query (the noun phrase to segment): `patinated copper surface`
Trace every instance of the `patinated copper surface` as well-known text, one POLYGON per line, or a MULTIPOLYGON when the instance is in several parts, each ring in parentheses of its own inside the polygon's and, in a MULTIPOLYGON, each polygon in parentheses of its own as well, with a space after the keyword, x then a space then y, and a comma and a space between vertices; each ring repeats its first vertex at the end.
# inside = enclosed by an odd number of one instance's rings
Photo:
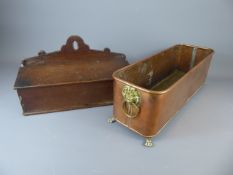
POLYGON ((23 61, 18 73, 14 88, 16 89, 20 99, 24 114, 25 115, 50 112, 67 110, 79 108, 107 105, 112 104, 113 96, 113 83, 112 74, 114 71, 129 64, 125 59, 125 54, 113 53, 107 48, 102 51, 88 49, 90 47, 78 36, 70 36, 67 41, 60 51, 53 52, 48 54, 43 51, 39 52, 38 56, 27 59, 23 61), (78 45, 78 49, 75 49, 73 45, 76 41, 78 45))
MULTIPOLYGON (((161 129, 200 87, 203 83, 205 81, 213 53, 212 49, 196 47, 197 46, 181 45, 177 45, 168 49, 136 63, 125 67, 113 73, 114 81, 114 116, 117 121, 132 130, 145 137, 149 138, 155 136, 161 129)), ((146 146, 152 146, 150 140, 145 143, 146 146)))

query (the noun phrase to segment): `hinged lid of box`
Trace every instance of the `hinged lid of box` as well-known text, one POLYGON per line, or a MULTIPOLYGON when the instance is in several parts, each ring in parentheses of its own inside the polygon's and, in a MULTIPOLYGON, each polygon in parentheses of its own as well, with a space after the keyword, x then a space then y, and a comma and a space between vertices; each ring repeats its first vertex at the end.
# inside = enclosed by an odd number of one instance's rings
POLYGON ((90 49, 88 45, 84 43, 83 39, 78 36, 70 36, 65 45, 62 46, 60 51, 53 52, 48 54, 43 51, 39 52, 38 56, 26 59, 23 61, 18 73, 14 88, 16 89, 34 87, 39 87, 59 85, 79 83, 92 82, 97 81, 112 80, 112 73, 116 70, 128 64, 125 58, 125 54, 115 53, 111 52, 110 49, 106 48, 102 51, 94 50, 90 49), (74 43, 77 43, 78 48, 77 49, 74 47, 74 43))

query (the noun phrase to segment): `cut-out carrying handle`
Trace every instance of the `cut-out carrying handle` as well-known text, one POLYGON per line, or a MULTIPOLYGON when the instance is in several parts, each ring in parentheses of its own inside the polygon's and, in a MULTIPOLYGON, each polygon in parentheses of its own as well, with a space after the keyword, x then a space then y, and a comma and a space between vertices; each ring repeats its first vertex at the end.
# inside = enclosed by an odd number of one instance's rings
POLYGON ((81 37, 79 36, 70 36, 67 40, 66 44, 61 47, 61 52, 66 53, 70 53, 80 51, 87 51, 89 50, 89 46, 86 44, 85 43, 81 37), (78 47, 76 50, 74 47, 74 43, 76 42, 78 46, 78 47))

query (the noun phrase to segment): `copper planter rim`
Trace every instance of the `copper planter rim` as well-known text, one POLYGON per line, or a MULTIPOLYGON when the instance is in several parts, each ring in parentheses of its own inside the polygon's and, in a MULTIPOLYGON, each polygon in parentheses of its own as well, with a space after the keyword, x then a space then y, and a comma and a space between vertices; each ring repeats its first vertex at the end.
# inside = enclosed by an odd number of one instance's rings
MULTIPOLYGON (((129 68, 137 64, 147 60, 151 58, 153 55, 146 57, 147 58, 135 62, 135 63, 128 65, 113 72, 113 75, 112 75, 114 79, 119 81, 125 84, 126 85, 128 85, 138 89, 144 92, 152 94, 163 94, 169 91, 175 87, 178 82, 183 80, 186 76, 187 77, 189 72, 193 72, 196 69, 198 69, 198 65, 202 63, 202 62, 206 60, 202 60, 194 66, 187 72, 178 80, 177 79, 177 83, 172 84, 170 87, 164 90, 150 90, 146 88, 140 86, 130 82, 128 82, 122 79, 117 77, 116 74, 119 72, 124 71, 124 70, 129 68)), ((167 49, 157 53, 158 54, 159 54, 174 47, 178 46, 182 46, 195 47, 199 49, 201 49, 210 50, 211 52, 212 53, 207 56, 212 56, 214 54, 214 50, 210 48, 206 47, 200 47, 195 45, 185 44, 179 44, 172 46, 167 49)))

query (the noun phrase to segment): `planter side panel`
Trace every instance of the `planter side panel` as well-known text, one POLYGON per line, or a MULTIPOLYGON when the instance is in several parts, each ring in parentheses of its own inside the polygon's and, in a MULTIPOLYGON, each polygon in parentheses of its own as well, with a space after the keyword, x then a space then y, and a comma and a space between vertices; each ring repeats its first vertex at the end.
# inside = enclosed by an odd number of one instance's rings
POLYGON ((163 126, 179 111, 192 96, 193 95, 198 91, 204 82, 207 76, 208 71, 211 59, 212 56, 208 56, 199 64, 190 71, 168 91, 166 93, 162 94, 162 97, 160 102, 161 108, 159 116, 156 119, 156 123, 157 125, 155 134, 160 131, 163 126))

